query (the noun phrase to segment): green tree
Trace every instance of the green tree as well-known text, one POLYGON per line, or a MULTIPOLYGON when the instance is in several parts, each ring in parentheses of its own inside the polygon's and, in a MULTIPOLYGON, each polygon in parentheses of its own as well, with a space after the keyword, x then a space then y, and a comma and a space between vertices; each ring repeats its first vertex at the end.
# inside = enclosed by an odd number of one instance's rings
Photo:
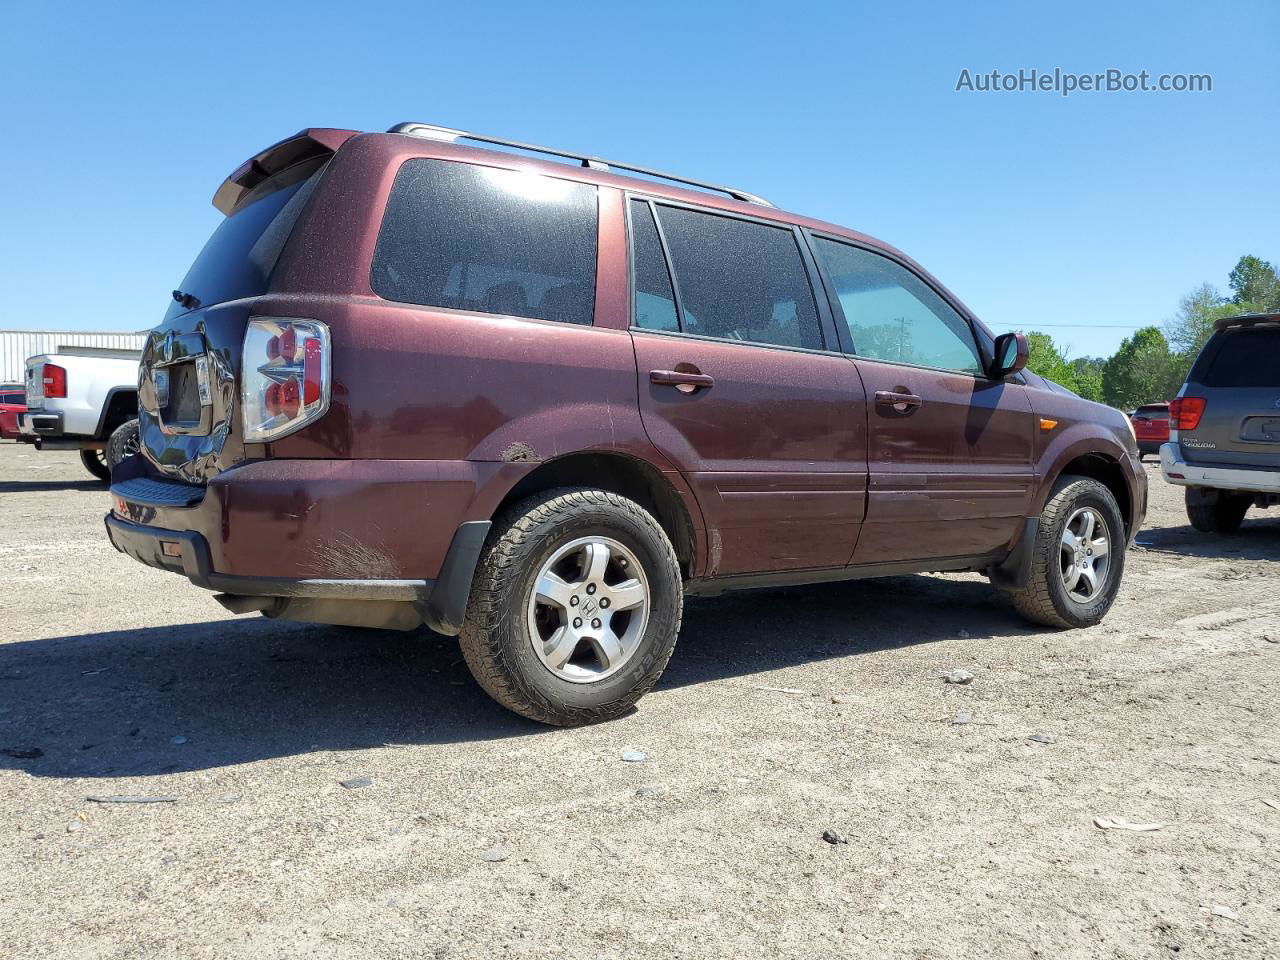
POLYGON ((1081 357, 1070 361, 1076 385, 1076 392, 1083 398, 1097 402, 1103 402, 1104 397, 1103 384, 1103 371, 1106 359, 1099 357, 1081 357))
POLYGON ((1233 292, 1232 303, 1246 311, 1266 312, 1280 310, 1280 279, 1273 264, 1251 255, 1244 255, 1229 274, 1229 283, 1233 292))
POLYGON ((1220 317, 1238 312, 1238 308, 1223 298, 1212 284, 1205 283, 1182 298, 1177 315, 1166 326, 1167 340, 1175 353, 1193 360, 1213 332, 1214 323, 1220 317))
POLYGON ((1028 368, 1040 376, 1053 381, 1073 391, 1078 392, 1075 372, 1049 334, 1034 331, 1027 334, 1029 349, 1028 368))
POLYGON ((1184 373, 1178 360, 1170 351, 1168 341, 1158 328, 1152 326, 1139 329, 1134 335, 1124 340, 1114 355, 1105 362, 1103 369, 1103 401, 1124 410, 1129 410, 1141 404, 1167 400, 1176 389, 1184 373))

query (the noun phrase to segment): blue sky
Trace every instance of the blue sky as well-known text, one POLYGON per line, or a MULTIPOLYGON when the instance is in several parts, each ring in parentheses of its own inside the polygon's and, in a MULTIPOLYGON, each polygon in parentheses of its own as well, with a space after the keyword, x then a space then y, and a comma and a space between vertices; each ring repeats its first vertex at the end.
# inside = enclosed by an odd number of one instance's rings
POLYGON ((900 247, 928 267, 995 329, 1045 329, 1075 354, 1109 354, 1134 327, 1172 317, 1181 296, 1204 280, 1226 287, 1226 275, 1241 253, 1280 261, 1280 64, 1280 3, 1048 4, 856 4, 558 4, 294 3, 7 5, 0 42, 0 182, 7 186, 0 243, 0 328, 135 330, 158 323, 173 288, 219 217, 209 201, 221 178, 256 150, 306 125, 381 130, 400 120, 421 120, 577 149, 741 186, 790 209, 855 227, 900 247), (959 72, 1056 68, 1080 74, 1106 70, 1212 74, 1212 93, 956 93, 959 72))

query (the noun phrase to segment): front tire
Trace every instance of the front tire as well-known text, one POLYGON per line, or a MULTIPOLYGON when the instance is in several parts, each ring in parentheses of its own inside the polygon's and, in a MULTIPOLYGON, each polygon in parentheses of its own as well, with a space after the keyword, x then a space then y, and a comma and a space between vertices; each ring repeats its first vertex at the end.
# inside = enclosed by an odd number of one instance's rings
POLYGON ((1064 628, 1094 626, 1104 618, 1117 594, 1122 577, 1126 543, 1123 519, 1113 494, 1101 483, 1084 477, 1070 476, 1060 479, 1043 510, 1034 545, 1030 575, 1025 588, 1011 592, 1015 606, 1024 617, 1037 624, 1064 628))
POLYGON ((1201 532, 1225 534, 1239 531, 1252 498, 1222 490, 1207 488, 1187 487, 1185 494, 1186 511, 1192 527, 1201 532))
POLYGON ((656 683, 672 653, 680 625, 683 595, 680 569, 670 541, 657 521, 635 501, 598 489, 564 488, 540 493, 513 506, 498 518, 478 564, 459 642, 466 661, 478 683, 496 702, 529 719, 557 726, 574 726, 609 720, 626 712, 656 683))
POLYGON ((97 479, 102 482, 109 483, 110 479, 110 471, 105 458, 105 451, 97 449, 81 449, 80 458, 85 468, 97 479))

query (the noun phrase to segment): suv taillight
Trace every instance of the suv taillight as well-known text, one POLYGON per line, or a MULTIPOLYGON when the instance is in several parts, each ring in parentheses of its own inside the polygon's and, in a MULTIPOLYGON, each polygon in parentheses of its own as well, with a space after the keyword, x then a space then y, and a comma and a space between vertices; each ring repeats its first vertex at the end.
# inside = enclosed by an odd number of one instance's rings
POLYGON ((65 398, 67 394, 67 376, 65 368, 51 363, 45 363, 42 367, 42 376, 43 396, 47 398, 65 398))
POLYGON ((249 321, 244 340, 241 371, 241 407, 245 442, 262 442, 279 438, 317 419, 325 413, 330 401, 330 351, 328 330, 324 324, 313 320, 257 318, 249 321))
POLYGON ((1206 406, 1206 399, 1202 397, 1187 396, 1174 399, 1170 404, 1169 412, 1170 428, 1181 431, 1193 431, 1197 428, 1206 406))

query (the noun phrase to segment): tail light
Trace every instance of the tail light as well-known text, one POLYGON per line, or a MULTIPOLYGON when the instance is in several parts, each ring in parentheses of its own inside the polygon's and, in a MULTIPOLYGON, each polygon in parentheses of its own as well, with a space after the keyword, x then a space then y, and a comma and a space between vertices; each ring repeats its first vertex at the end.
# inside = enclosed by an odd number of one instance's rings
POLYGON ((55 364, 45 363, 42 367, 42 375, 43 396, 47 398, 65 398, 67 394, 67 374, 65 369, 55 364))
POLYGON ((244 341, 241 371, 241 406, 245 442, 264 442, 284 436, 319 418, 327 411, 330 400, 330 351, 328 330, 324 324, 309 320, 257 318, 249 321, 244 341))
POLYGON ((1187 396, 1174 399, 1170 404, 1169 411, 1170 428, 1181 431, 1193 431, 1197 428, 1206 406, 1206 399, 1202 397, 1187 396))

